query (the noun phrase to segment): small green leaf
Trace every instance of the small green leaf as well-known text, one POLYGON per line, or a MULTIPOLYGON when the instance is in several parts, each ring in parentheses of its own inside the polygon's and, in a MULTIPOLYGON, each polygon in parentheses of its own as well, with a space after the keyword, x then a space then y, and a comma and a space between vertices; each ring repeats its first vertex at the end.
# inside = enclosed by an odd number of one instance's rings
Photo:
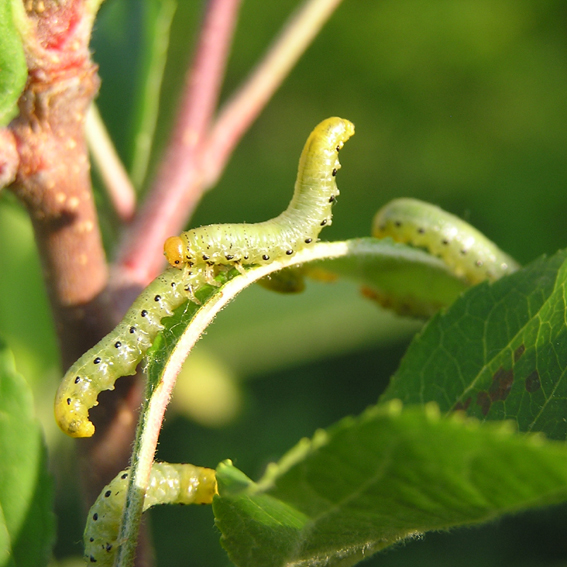
POLYGON ((227 461, 217 468, 220 495, 213 503, 217 524, 222 533, 221 541, 235 565, 250 567, 272 567, 288 565, 353 565, 383 548, 426 531, 488 521, 506 513, 565 501, 567 497, 567 448, 563 443, 547 441, 542 437, 516 434, 510 424, 481 423, 476 420, 465 420, 461 414, 441 419, 435 406, 402 409, 399 401, 372 408, 359 417, 345 419, 325 432, 318 432, 311 441, 303 441, 276 465, 272 465, 258 484, 249 481, 227 461))
POLYGON ((491 285, 482 284, 469 290, 445 313, 432 320, 412 343, 382 400, 400 399, 406 404, 436 402, 444 413, 463 408, 469 415, 488 420, 514 419, 521 431, 540 431, 550 438, 564 440, 567 434, 567 379, 567 312, 566 308, 567 252, 563 251, 548 259, 541 258, 526 268, 491 285))
POLYGON ((441 308, 450 305, 469 285, 463 280, 455 276, 444 262, 422 250, 404 244, 396 243, 391 238, 379 239, 369 237, 346 241, 348 248, 348 255, 309 264, 308 273, 317 274, 317 268, 357 282, 365 286, 368 290, 367 294, 385 306, 403 314, 428 317, 432 315, 441 308))
POLYGON ((52 512, 53 502, 52 483, 47 471, 46 453, 40 426, 34 415, 31 391, 22 377, 16 373, 12 355, 0 340, 0 566, 9 565, 20 567, 37 567, 48 564, 55 533, 54 518, 52 512))
POLYGON ((15 25, 12 15, 12 0, 0 0, 0 126, 5 126, 17 113, 17 101, 25 85, 27 77, 27 67, 20 35, 15 25))
POLYGON ((177 5, 176 0, 150 0, 143 3, 144 38, 142 58, 134 104, 134 125, 131 138, 133 142, 133 157, 130 173, 134 186, 139 189, 143 184, 146 175, 156 127, 160 102, 160 94, 169 45, 170 28, 177 5))

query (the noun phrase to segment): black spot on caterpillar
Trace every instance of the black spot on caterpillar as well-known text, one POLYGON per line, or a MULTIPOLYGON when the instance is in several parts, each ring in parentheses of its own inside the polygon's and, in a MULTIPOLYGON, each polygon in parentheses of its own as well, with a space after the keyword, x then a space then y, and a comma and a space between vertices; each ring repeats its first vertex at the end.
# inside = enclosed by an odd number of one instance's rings
POLYGON ((414 199, 404 198, 392 201, 379 210, 373 219, 372 235, 378 238, 391 237, 396 241, 426 248, 431 253, 440 257, 456 275, 465 279, 473 285, 487 279, 492 281, 517 270, 519 266, 514 259, 499 249, 495 244, 466 222, 436 206, 414 199))
POLYGON ((101 391, 114 389, 114 383, 119 377, 134 374, 137 366, 163 326, 160 320, 173 314, 173 310, 180 306, 204 284, 204 270, 197 268, 182 272, 170 268, 154 280, 140 295, 132 305, 119 325, 110 333, 74 363, 65 375, 58 389, 55 400, 55 417, 61 429, 71 437, 91 437, 94 432, 94 426, 88 418, 88 410, 96 405, 98 395, 101 391))
POLYGON ((164 252, 170 264, 175 267, 204 265, 209 273, 213 265, 230 263, 240 270, 242 265, 267 263, 294 253, 315 242, 322 228, 331 224, 332 206, 339 193, 334 177, 340 167, 338 152, 346 141, 355 133, 352 122, 333 116, 321 122, 311 133, 301 154, 294 194, 288 208, 276 218, 258 224, 215 224, 191 230, 165 240, 164 252))
POLYGON ((72 437, 91 437, 95 428, 88 418, 88 412, 97 402, 98 394, 104 390, 111 390, 119 377, 132 374, 162 327, 161 320, 189 298, 196 302, 195 292, 206 283, 214 284, 215 267, 232 266, 242 270, 242 265, 270 262, 295 252, 316 241, 323 226, 331 224, 331 207, 338 193, 334 177, 340 166, 337 153, 342 146, 354 133, 354 126, 345 119, 330 118, 320 123, 310 135, 301 154, 294 195, 288 209, 271 221, 251 225, 241 224, 212 225, 193 230, 168 239, 163 247, 170 265, 183 270, 170 269, 153 281, 134 303, 121 323, 108 335, 79 359, 67 372, 58 390, 55 401, 55 417, 61 429, 72 437))
MULTIPOLYGON (((106 486, 90 509, 83 537, 84 541, 84 559, 89 564, 96 564, 101 567, 112 567, 115 555, 120 544, 117 540, 120 527, 121 517, 125 502, 128 483, 128 468, 120 473, 106 486)), ((158 504, 210 504, 217 491, 215 470, 186 464, 153 463, 150 479, 143 507, 144 511, 158 504)))

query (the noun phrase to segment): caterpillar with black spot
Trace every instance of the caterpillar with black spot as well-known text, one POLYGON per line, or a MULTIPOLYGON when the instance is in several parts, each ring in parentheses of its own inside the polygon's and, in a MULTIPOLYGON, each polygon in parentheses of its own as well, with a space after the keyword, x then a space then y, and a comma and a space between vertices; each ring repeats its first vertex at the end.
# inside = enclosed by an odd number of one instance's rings
POLYGON ((204 265, 209 275, 214 265, 231 264, 241 271, 242 265, 263 264, 291 255, 311 244, 315 243, 322 228, 331 224, 333 204, 339 194, 335 179, 336 174, 340 167, 338 153, 342 146, 354 133, 354 125, 348 121, 334 116, 323 121, 312 131, 301 154, 293 198, 285 211, 271 220, 254 224, 215 224, 190 230, 167 239, 164 246, 165 255, 172 266, 179 268, 204 265))
POLYGON ((60 428, 71 437, 91 437, 96 429, 88 417, 88 411, 97 404, 97 398, 100 391, 113 389, 115 381, 122 376, 134 374, 137 366, 163 327, 161 320, 188 299, 196 301, 195 293, 206 284, 214 284, 215 270, 225 266, 233 266, 241 270, 243 265, 267 263, 295 252, 316 241, 322 228, 331 224, 332 206, 339 192, 335 182, 335 176, 339 168, 338 151, 354 132, 354 126, 349 121, 338 118, 330 118, 320 123, 310 135, 301 154, 294 194, 288 209, 274 219, 265 223, 213 225, 199 228, 168 239, 163 248, 170 265, 183 270, 171 268, 153 281, 136 300, 119 325, 71 366, 60 384, 55 401, 55 415, 60 428))
POLYGON ((501 250, 485 236, 466 222, 436 206, 415 199, 404 198, 393 200, 378 211, 373 220, 372 235, 378 238, 390 237, 399 242, 425 248, 432 254, 439 256, 455 274, 473 285, 485 280, 494 281, 517 270, 519 266, 515 260, 501 250))
MULTIPOLYGON (((112 567, 119 546, 118 537, 122 513, 125 505, 128 482, 129 470, 127 469, 117 475, 102 491, 90 510, 83 537, 84 543, 84 559, 87 564, 96 564, 101 567, 112 567)), ((171 464, 162 462, 153 464, 143 506, 144 511, 158 504, 210 504, 218 492, 215 470, 188 464, 171 464)))
POLYGON ((101 391, 113 389, 115 381, 120 377, 134 374, 137 366, 163 327, 162 319, 173 315, 173 311, 183 303, 205 284, 204 270, 197 267, 185 273, 170 268, 155 279, 140 295, 134 302, 119 325, 73 364, 66 373, 58 389, 55 400, 55 417, 61 429, 71 437, 91 437, 94 432, 94 426, 88 418, 88 410, 96 405, 98 395, 101 391))

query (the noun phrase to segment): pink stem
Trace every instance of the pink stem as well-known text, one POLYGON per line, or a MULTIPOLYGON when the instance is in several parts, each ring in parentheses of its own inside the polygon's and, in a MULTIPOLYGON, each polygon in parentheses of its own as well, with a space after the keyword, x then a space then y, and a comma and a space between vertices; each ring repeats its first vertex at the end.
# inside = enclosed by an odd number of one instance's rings
POLYGON ((176 121, 176 125, 149 197, 138 214, 120 249, 117 262, 125 278, 130 282, 145 285, 154 278, 163 266, 162 244, 167 237, 180 231, 200 198, 200 181, 196 174, 200 151, 200 145, 208 130, 217 102, 237 16, 240 0, 210 0, 194 63, 186 77, 185 87, 176 121))
POLYGON ((292 15, 270 48, 267 54, 252 72, 243 85, 229 100, 219 114, 207 143, 202 170, 206 176, 204 180, 206 188, 215 185, 235 146, 269 100, 342 0, 306 0, 302 6, 292 15))

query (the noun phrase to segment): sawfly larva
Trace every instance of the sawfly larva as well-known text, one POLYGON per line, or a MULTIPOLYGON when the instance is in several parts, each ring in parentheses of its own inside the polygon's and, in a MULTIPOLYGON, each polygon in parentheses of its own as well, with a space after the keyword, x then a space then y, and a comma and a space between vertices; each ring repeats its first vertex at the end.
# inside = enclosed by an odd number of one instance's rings
MULTIPOLYGON (((128 469, 118 474, 102 491, 90 510, 84 533, 84 557, 87 564, 96 564, 101 567, 112 567, 119 544, 117 540, 119 532, 122 512, 125 505, 129 473, 128 469)), ((158 504, 211 504, 217 489, 215 470, 186 464, 153 463, 143 507, 144 511, 158 504)))
POLYGON ((472 284, 487 280, 493 281, 520 268, 515 260, 501 250, 485 236, 466 222, 436 206, 415 199, 401 198, 392 201, 379 210, 373 220, 372 235, 378 238, 391 237, 395 241, 425 248, 432 254, 440 257, 456 275, 463 278, 472 284))
POLYGON ((336 174, 340 167, 338 153, 342 146, 354 133, 354 125, 347 120, 333 117, 321 122, 311 133, 305 145, 300 158, 294 195, 287 209, 274 219, 256 224, 215 224, 193 229, 167 239, 164 246, 164 252, 170 264, 178 268, 204 265, 210 275, 213 266, 220 264, 230 264, 241 270, 241 265, 264 264, 291 255, 311 244, 315 243, 322 228, 331 224, 333 204, 339 194, 335 179, 336 174))

